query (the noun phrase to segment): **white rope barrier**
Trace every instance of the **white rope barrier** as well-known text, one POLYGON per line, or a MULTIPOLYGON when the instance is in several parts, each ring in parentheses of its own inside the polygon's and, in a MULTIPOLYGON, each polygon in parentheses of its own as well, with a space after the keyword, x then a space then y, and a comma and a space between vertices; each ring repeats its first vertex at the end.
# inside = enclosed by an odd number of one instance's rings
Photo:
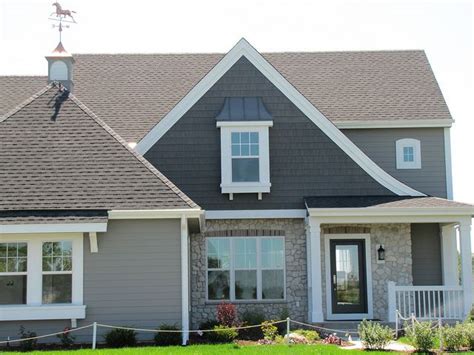
MULTIPOLYGON (((13 339, 13 340, 0 341, 0 345, 5 344, 16 343, 26 341, 36 340, 68 333, 74 332, 92 327, 94 328, 93 337, 93 344, 96 343, 96 335, 97 327, 116 329, 128 330, 140 332, 163 333, 183 333, 183 330, 163 330, 157 329, 137 328, 118 326, 103 324, 94 322, 94 323, 80 327, 53 333, 33 337, 13 339)), ((227 328, 225 330, 241 330, 255 328, 259 328, 263 325, 272 325, 279 324, 287 322, 287 320, 281 320, 263 324, 237 327, 227 328)), ((221 329, 206 329, 202 330, 188 330, 184 332, 189 333, 198 333, 200 334, 208 332, 218 332, 223 330, 221 329)))
MULTIPOLYGON (((156 329, 138 328, 118 326, 97 323, 98 328, 99 327, 117 329, 128 330, 140 332, 163 333, 182 333, 182 330, 164 330, 156 329)), ((269 322, 264 324, 245 326, 237 327, 225 328, 225 330, 239 330, 255 328, 259 328, 263 325, 273 325, 283 323, 288 321, 286 320, 281 320, 279 321, 269 322)), ((202 330, 187 330, 184 332, 191 333, 217 332, 222 331, 222 329, 204 329, 202 330)))
POLYGON ((65 331, 66 330, 59 332, 43 335, 33 337, 25 338, 19 338, 17 339, 4 341, 0 341, 0 345, 3 344, 13 343, 25 341, 35 340, 49 337, 68 333, 73 332, 92 327, 93 325, 94 324, 90 324, 85 326, 77 328, 70 329, 65 331))
POLYGON ((323 330, 335 333, 354 334, 359 334, 358 332, 347 330, 340 330, 327 328, 314 325, 297 321, 293 320, 290 319, 290 322, 308 327, 312 328, 317 329, 323 330))

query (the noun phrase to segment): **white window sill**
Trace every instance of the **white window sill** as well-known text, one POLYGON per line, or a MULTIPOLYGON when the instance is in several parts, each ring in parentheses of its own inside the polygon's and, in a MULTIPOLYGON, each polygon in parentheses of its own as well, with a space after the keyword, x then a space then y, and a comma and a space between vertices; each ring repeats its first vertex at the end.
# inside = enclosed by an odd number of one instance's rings
POLYGON ((223 194, 228 193, 269 193, 270 191, 271 183, 234 183, 230 184, 221 184, 221 191, 223 194))
POLYGON ((219 304, 223 302, 228 302, 236 304, 286 304, 288 300, 284 299, 280 299, 270 300, 267 299, 263 300, 206 300, 206 304, 210 305, 214 305, 219 304))
POLYGON ((55 305, 42 305, 38 306, 22 305, 0 305, 0 321, 9 321, 32 320, 50 320, 73 319, 84 319, 86 316, 86 305, 57 304, 55 305))

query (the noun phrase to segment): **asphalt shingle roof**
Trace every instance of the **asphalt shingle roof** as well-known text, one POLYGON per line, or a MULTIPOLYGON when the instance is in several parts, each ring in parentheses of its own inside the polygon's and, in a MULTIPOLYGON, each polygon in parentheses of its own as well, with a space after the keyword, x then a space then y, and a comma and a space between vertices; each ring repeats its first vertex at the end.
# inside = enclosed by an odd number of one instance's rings
POLYGON ((193 208, 199 207, 142 157, 132 151, 120 137, 84 105, 73 96, 53 85, 49 85, 10 113, 0 120, 0 210, 100 210, 123 209, 166 209, 193 208))
POLYGON ((88 211, 75 210, 67 211, 62 210, 58 211, 57 210, 53 211, 48 210, 46 211, 0 211, 0 225, 27 224, 42 224, 59 223, 63 224, 72 223, 107 223, 108 217, 107 211, 88 210, 88 211))
MULTIPOLYGON (((264 57, 315 106, 333 122, 352 121, 452 119, 424 51, 368 51, 361 52, 263 53, 264 57)), ((198 81, 206 75, 225 54, 77 54, 74 75, 74 94, 128 142, 137 142, 174 107, 198 81)), ((45 77, 0 77, 0 115, 5 113, 47 82, 45 77)))
POLYGON ((473 205, 440 198, 431 196, 423 197, 395 196, 315 196, 313 197, 306 197, 305 202, 308 208, 369 208, 373 207, 394 208, 463 208, 465 207, 474 209, 473 205))

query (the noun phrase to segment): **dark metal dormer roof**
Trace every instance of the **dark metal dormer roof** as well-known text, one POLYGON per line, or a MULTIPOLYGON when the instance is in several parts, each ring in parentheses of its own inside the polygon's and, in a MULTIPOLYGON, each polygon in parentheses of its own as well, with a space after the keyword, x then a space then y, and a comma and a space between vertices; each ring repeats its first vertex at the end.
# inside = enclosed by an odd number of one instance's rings
POLYGON ((218 121, 269 121, 274 120, 266 108, 261 97, 227 97, 221 110, 215 119, 218 121))

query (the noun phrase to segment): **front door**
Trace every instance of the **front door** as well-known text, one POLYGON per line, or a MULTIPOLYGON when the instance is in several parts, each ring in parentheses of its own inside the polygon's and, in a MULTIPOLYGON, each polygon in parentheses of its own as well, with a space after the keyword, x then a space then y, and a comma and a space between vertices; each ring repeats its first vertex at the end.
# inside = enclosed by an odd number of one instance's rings
POLYGON ((332 314, 356 313, 367 314, 367 295, 365 241, 360 239, 348 240, 340 240, 332 239, 330 243, 331 284, 332 296, 332 314))

